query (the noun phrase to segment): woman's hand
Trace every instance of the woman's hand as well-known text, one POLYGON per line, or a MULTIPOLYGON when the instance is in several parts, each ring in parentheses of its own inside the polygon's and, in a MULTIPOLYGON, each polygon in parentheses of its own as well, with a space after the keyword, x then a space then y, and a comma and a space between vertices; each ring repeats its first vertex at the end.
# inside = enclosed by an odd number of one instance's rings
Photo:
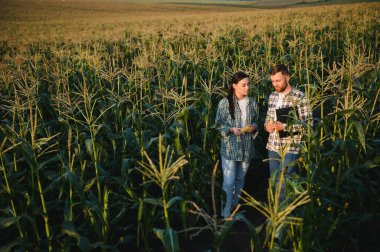
POLYGON ((240 129, 240 132, 243 134, 248 133, 246 134, 250 134, 252 133, 256 130, 256 126, 252 125, 248 125, 240 129))
POLYGON ((249 125, 250 129, 247 133, 251 134, 252 133, 255 131, 256 131, 256 126, 254 125, 249 125))
POLYGON ((242 128, 232 127, 234 128, 230 128, 230 132, 234 134, 235 136, 239 136, 243 134, 240 132, 240 129, 242 128))

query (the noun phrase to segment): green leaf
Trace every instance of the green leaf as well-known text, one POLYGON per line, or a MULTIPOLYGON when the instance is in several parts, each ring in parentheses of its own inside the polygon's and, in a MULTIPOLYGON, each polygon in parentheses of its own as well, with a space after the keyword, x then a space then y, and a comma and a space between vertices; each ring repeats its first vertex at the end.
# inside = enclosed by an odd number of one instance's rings
POLYGON ((202 151, 202 147, 199 146, 195 144, 190 144, 188 147, 188 151, 191 153, 200 153, 202 151))
POLYGON ((138 216, 137 221, 138 219, 138 223, 141 223, 142 219, 143 209, 144 204, 142 200, 139 202, 138 216))
POLYGON ((378 164, 380 164, 380 155, 376 156, 373 160, 373 162, 374 162, 378 164))
POLYGON ((136 160, 134 160, 130 158, 124 158, 126 159, 122 159, 122 171, 124 172, 131 168, 135 161, 136 160))
POLYGON ((260 240, 258 233, 262 230, 263 226, 263 224, 259 225, 261 226, 256 227, 247 219, 243 216, 239 216, 240 219, 244 221, 248 228, 250 232, 252 241, 253 241, 254 246, 253 251, 257 252, 261 252, 262 251, 261 247, 262 248, 260 240))
POLYGON ((69 219, 70 215, 70 203, 69 199, 66 199, 65 202, 64 208, 63 209, 64 217, 67 221, 69 219))
POLYGON ((47 166, 57 162, 61 159, 60 158, 58 155, 56 155, 52 157, 38 165, 38 170, 40 170, 47 166))
POLYGON ((79 238, 79 234, 77 232, 75 227, 73 223, 68 221, 65 221, 62 225, 62 232, 65 234, 78 240, 79 238))
POLYGON ((82 194, 83 193, 82 188, 82 186, 80 182, 78 177, 77 177, 75 173, 70 172, 66 166, 66 173, 64 175, 67 179, 67 180, 71 182, 74 189, 78 194, 82 194))
POLYGON ((174 252, 179 251, 179 245, 177 233, 171 228, 168 228, 164 230, 162 229, 154 228, 153 230, 156 235, 162 242, 164 246, 166 252, 174 252))
POLYGON ((361 144, 364 150, 365 151, 366 151, 365 138, 365 134, 361 123, 357 121, 353 121, 353 123, 355 127, 358 134, 358 137, 361 144))
POLYGON ((174 252, 179 251, 179 244, 177 234, 172 228, 169 228, 165 230, 164 237, 164 246, 166 251, 174 252))
POLYGON ((164 240, 164 231, 163 229, 153 228, 153 231, 159 239, 163 242, 164 240))
POLYGON ((232 227, 236 221, 237 220, 236 215, 235 215, 232 220, 228 221, 223 223, 223 225, 215 235, 215 247, 216 245, 217 249, 220 249, 220 245, 221 246, 223 241, 229 233, 232 227))
POLYGON ((101 124, 97 127, 95 131, 94 136, 98 136, 97 135, 101 130, 103 127, 107 133, 111 132, 111 131, 108 125, 103 123, 104 124, 101 124))
POLYGON ((339 116, 347 114, 355 113, 353 112, 357 111, 357 109, 353 108, 355 109, 345 109, 332 113, 331 113, 328 115, 332 117, 336 115, 339 116))
POLYGON ((172 198, 168 201, 167 206, 167 208, 169 208, 177 202, 182 200, 182 197, 178 196, 176 196, 172 198))
POLYGON ((7 228, 17 222, 20 218, 20 216, 15 216, 17 217, 10 217, 0 218, 0 228, 7 228))
POLYGON ((188 117, 190 109, 190 107, 186 107, 184 108, 180 111, 178 113, 176 117, 178 119, 184 117, 188 117))
POLYGON ((154 137, 150 138, 149 142, 144 145, 144 149, 149 149, 154 142, 157 142, 158 138, 159 137, 154 137))
POLYGON ((91 249, 91 251, 96 248, 99 248, 106 251, 115 251, 115 250, 114 246, 106 244, 107 243, 101 242, 94 242, 96 243, 92 243, 90 247, 91 249))
POLYGON ((91 188, 95 182, 96 181, 96 177, 93 178, 87 182, 84 188, 84 192, 86 192, 91 189, 91 188))
POLYGON ((90 245, 89 241, 86 237, 79 235, 73 223, 68 221, 65 221, 62 225, 62 232, 66 234, 71 237, 75 238, 77 240, 77 244, 79 248, 83 251, 89 251, 90 249, 90 245))
POLYGON ((367 160, 366 162, 359 166, 360 167, 362 167, 367 169, 371 169, 377 167, 379 167, 380 165, 370 160, 367 160))
POLYGON ((15 240, 1 247, 0 246, 0 251, 5 252, 12 251, 16 251, 11 249, 13 248, 13 247, 22 243, 23 240, 19 238, 15 240))
POLYGON ((89 156, 93 159, 93 156, 92 143, 91 139, 86 139, 85 142, 86 149, 89 156))
POLYGON ((118 240, 117 244, 127 244, 135 240, 136 238, 135 236, 128 234, 128 235, 120 237, 119 242, 118 240))
POLYGON ((274 247, 269 249, 269 252, 279 252, 282 251, 278 248, 280 247, 275 246, 274 247))
MULTIPOLYGON (((45 193, 55 188, 59 188, 59 182, 61 182, 62 178, 65 178, 65 174, 55 179, 48 185, 47 185, 43 191, 45 193), (58 187, 57 185, 56 187, 57 183, 58 185, 58 187)), ((44 171, 44 175, 46 175, 45 173, 44 171)))
POLYGON ((82 251, 90 251, 90 245, 89 241, 86 237, 82 236, 79 236, 79 239, 77 240, 77 244, 82 251))
POLYGON ((301 183, 298 182, 291 179, 286 178, 285 181, 287 186, 293 191, 298 194, 299 193, 304 192, 302 191, 306 191, 305 190, 301 183))
POLYGON ((143 202, 148 203, 154 205, 163 207, 163 206, 162 202, 159 201, 155 199, 151 198, 145 198, 144 197, 143 202))

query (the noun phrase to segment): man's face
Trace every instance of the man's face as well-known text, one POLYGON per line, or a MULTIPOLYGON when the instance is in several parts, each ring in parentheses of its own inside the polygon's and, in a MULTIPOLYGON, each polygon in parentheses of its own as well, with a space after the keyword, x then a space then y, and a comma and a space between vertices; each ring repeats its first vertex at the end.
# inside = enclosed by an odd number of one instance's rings
POLYGON ((273 86, 277 92, 281 93, 288 90, 286 89, 290 86, 288 85, 289 79, 289 75, 283 75, 282 72, 279 72, 275 74, 270 76, 271 81, 273 86))

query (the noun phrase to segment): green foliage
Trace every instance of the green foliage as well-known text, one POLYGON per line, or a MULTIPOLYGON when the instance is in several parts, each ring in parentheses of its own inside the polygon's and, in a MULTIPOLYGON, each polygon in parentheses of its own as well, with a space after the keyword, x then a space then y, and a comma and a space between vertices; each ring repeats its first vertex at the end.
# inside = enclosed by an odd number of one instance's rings
MULTIPOLYGON (((235 13, 227 18, 212 14, 204 20, 197 18, 165 20, 149 29, 122 31, 120 39, 95 39, 79 42, 60 39, 21 44, 0 41, 0 232, 0 250, 89 250, 93 249, 122 250, 129 248, 147 251, 157 245, 169 251, 180 250, 181 241, 189 237, 179 231, 194 228, 199 222, 189 211, 194 210, 185 202, 194 201, 214 231, 214 246, 219 249, 234 222, 245 219, 257 250, 261 250, 258 231, 241 212, 230 222, 221 223, 213 209, 210 181, 213 165, 219 158, 219 137, 213 124, 218 101, 225 95, 230 76, 237 70, 247 71, 251 78, 250 94, 260 103, 259 125, 263 124, 271 87, 267 80, 269 67, 277 62, 289 65, 292 75, 291 83, 305 92, 313 109, 316 124, 308 130, 299 165, 302 176, 287 184, 297 193, 307 191, 311 202, 293 209, 292 215, 303 225, 289 225, 283 233, 282 248, 297 251, 360 250, 376 243, 379 219, 380 112, 379 101, 380 54, 378 49, 380 33, 378 3, 291 10, 269 10, 246 13, 235 13)), ((265 159, 267 134, 261 129, 255 145, 258 159, 265 159)), ((221 191, 220 172, 216 176, 215 189, 221 191)), ((256 201, 255 206, 264 205, 256 201)))

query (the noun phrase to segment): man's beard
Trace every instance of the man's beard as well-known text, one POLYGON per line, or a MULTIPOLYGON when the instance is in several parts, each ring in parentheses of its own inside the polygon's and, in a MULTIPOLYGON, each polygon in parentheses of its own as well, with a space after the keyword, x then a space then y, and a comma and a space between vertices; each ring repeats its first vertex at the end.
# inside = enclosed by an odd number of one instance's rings
POLYGON ((288 85, 289 85, 287 80, 285 80, 286 85, 277 92, 281 92, 280 93, 285 91, 287 89, 288 85))

